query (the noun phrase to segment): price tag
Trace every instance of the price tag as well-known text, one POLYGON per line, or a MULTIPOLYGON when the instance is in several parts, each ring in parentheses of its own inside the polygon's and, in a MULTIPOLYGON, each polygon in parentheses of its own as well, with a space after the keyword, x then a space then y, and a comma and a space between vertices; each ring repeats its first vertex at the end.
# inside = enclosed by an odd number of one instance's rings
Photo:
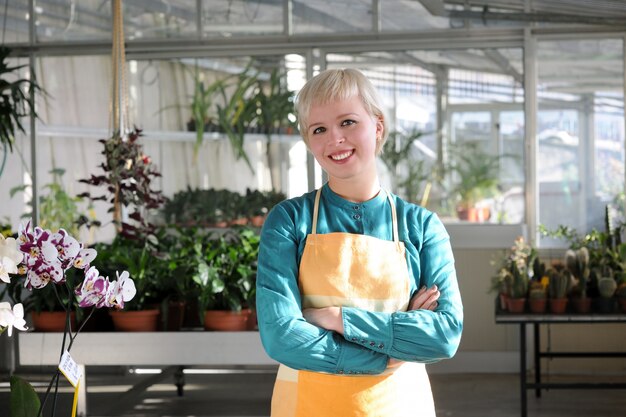
POLYGON ((74 388, 77 388, 81 377, 81 369, 77 363, 73 359, 67 349, 63 354, 58 368, 74 388))

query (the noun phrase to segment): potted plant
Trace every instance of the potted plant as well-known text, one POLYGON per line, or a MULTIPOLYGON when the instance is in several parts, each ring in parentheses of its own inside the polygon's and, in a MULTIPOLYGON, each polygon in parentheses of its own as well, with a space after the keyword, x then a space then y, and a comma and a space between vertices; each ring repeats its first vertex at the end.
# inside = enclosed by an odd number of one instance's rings
POLYGON ((502 288, 506 291, 507 299, 507 310, 513 313, 520 313, 524 311, 527 297, 529 284, 534 272, 533 267, 537 257, 537 252, 520 236, 515 241, 513 245, 502 260, 498 269, 499 280, 502 288))
POLYGON ((451 153, 453 162, 448 166, 447 171, 455 174, 455 184, 451 189, 456 202, 456 208, 459 219, 475 222, 489 220, 491 213, 488 207, 480 204, 483 200, 495 196, 498 192, 500 157, 483 151, 477 143, 467 143, 455 148, 451 153))
POLYGON ((204 243, 203 256, 196 269, 193 278, 200 290, 199 305, 205 328, 209 330, 245 330, 248 326, 248 322, 254 302, 256 267, 260 238, 258 234, 249 228, 227 229, 224 233, 211 235, 204 243))
MULTIPOLYGON (((60 353, 72 363, 70 351, 78 335, 93 312, 102 307, 123 309, 126 302, 130 301, 135 295, 134 283, 125 270, 121 275, 116 271, 117 280, 111 281, 107 278, 101 276, 95 266, 91 265, 98 253, 93 249, 85 247, 63 229, 53 231, 36 227, 32 228, 29 222, 20 227, 17 239, 0 237, 0 271, 5 271, 8 276, 0 275, 5 283, 11 281, 9 274, 20 274, 16 281, 34 294, 47 287, 54 287, 53 292, 63 304, 65 317, 60 353), (90 312, 81 326, 77 330, 70 319, 76 305, 80 308, 92 308, 90 312), (84 277, 71 282, 67 278, 67 273, 74 268, 84 270, 84 277)), ((44 415, 48 395, 53 392, 54 400, 51 405, 52 410, 51 415, 55 414, 60 375, 63 368, 60 363, 49 384, 42 402, 28 382, 14 375, 11 379, 11 407, 12 415, 44 415)), ((17 302, 12 308, 9 302, 0 302, 0 333, 7 329, 10 337, 13 329, 26 330, 23 305, 17 302)))
POLYGON ((565 254, 564 261, 565 268, 571 273, 574 279, 574 285, 570 291, 571 300, 575 310, 580 313, 588 313, 591 308, 591 299, 587 295, 587 287, 590 274, 589 259, 589 250, 584 246, 578 249, 568 249, 565 254))
POLYGON ((614 312, 615 298, 615 294, 618 286, 611 270, 607 270, 606 272, 601 274, 597 279, 597 283, 599 296, 596 302, 597 310, 601 313, 607 314, 614 312))
POLYGON ((154 189, 153 181, 161 175, 154 166, 149 156, 143 153, 143 147, 139 141, 142 134, 140 129, 136 129, 129 133, 114 132, 110 138, 99 140, 104 146, 102 153, 105 157, 105 161, 100 166, 103 171, 102 175, 93 175, 79 181, 91 186, 106 188, 106 193, 95 197, 91 192, 82 193, 77 197, 86 197, 92 201, 97 200, 108 201, 111 205, 109 210, 113 215, 113 221, 117 228, 118 233, 129 239, 145 241, 153 236, 156 227, 149 219, 150 214, 157 211, 165 201, 161 191, 154 189), (123 216, 121 211, 125 211, 127 215, 123 216))
POLYGON ((547 270, 547 274, 549 281, 548 287, 550 300, 549 301, 550 312, 554 314, 563 314, 566 310, 568 302, 567 295, 570 287, 571 277, 571 273, 561 266, 555 266, 547 270))
POLYGON ((109 311, 115 329, 122 331, 156 331, 158 327, 160 295, 158 282, 155 275, 163 266, 155 256, 152 246, 145 242, 134 240, 118 235, 109 243, 97 243, 95 248, 100 257, 100 270, 103 276, 111 276, 116 269, 125 269, 133 276, 137 290, 137 295, 132 302, 128 303, 124 311, 109 311))
POLYGON ((547 303, 547 295, 548 279, 546 275, 546 271, 545 264, 538 259, 540 258, 535 258, 533 264, 533 276, 529 283, 528 296, 528 304, 529 310, 533 313, 543 313, 546 311, 547 303))
POLYGON ((189 327, 199 326, 200 321, 193 320, 196 315, 198 299, 200 295, 199 289, 192 278, 196 272, 199 264, 203 262, 203 247, 209 233, 204 228, 192 226, 190 227, 173 227, 163 228, 159 233, 157 249, 154 255, 162 267, 153 269, 158 287, 157 290, 160 298, 161 324, 163 329, 169 331, 180 330, 185 324, 189 327))

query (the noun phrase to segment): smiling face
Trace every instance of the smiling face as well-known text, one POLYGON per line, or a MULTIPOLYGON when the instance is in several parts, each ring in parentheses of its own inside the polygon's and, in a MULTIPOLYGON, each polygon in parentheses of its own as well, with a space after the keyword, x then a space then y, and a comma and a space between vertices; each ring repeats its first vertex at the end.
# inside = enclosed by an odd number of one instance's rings
POLYGON ((381 138, 384 130, 382 121, 367 112, 359 96, 353 96, 349 98, 333 101, 324 104, 313 103, 310 108, 307 119, 308 123, 307 133, 309 148, 321 167, 329 174, 329 184, 335 191, 348 190, 356 186, 372 187, 378 185, 376 163, 377 138, 381 138))

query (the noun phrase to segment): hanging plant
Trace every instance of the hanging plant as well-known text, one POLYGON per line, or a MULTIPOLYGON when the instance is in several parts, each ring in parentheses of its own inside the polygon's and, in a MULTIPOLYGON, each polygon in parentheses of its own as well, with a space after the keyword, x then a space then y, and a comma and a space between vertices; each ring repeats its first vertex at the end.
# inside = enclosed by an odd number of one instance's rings
POLYGON ((9 66, 7 60, 11 52, 10 48, 0 46, 0 144, 4 147, 8 146, 9 150, 12 152, 13 143, 16 130, 25 133, 21 120, 32 112, 33 116, 37 117, 30 95, 31 89, 38 91, 42 91, 37 83, 33 80, 18 77, 16 81, 10 81, 6 79, 12 76, 16 76, 18 71, 27 65, 13 66, 9 66))
POLYGON ((88 191, 78 197, 86 197, 92 200, 108 201, 111 205, 108 211, 113 214, 113 221, 116 225, 119 233, 124 237, 137 240, 147 240, 154 236, 155 227, 148 219, 149 211, 158 209, 166 201, 161 192, 152 188, 152 181, 161 175, 156 169, 148 156, 143 153, 142 146, 138 141, 142 131, 136 128, 125 137, 116 132, 109 138, 100 140, 104 147, 102 153, 105 157, 105 161, 100 166, 104 172, 102 175, 93 175, 89 178, 80 180, 80 182, 95 186, 102 186, 106 188, 107 194, 93 197, 88 191), (127 210, 127 221, 122 214, 122 210, 127 210))

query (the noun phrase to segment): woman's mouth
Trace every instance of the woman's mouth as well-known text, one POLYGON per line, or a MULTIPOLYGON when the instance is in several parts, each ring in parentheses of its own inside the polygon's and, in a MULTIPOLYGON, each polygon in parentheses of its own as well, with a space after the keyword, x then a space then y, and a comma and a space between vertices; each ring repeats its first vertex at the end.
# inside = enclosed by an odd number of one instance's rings
POLYGON ((342 161, 350 157, 354 152, 354 150, 351 150, 347 151, 330 155, 330 158, 334 160, 335 161, 342 161))

